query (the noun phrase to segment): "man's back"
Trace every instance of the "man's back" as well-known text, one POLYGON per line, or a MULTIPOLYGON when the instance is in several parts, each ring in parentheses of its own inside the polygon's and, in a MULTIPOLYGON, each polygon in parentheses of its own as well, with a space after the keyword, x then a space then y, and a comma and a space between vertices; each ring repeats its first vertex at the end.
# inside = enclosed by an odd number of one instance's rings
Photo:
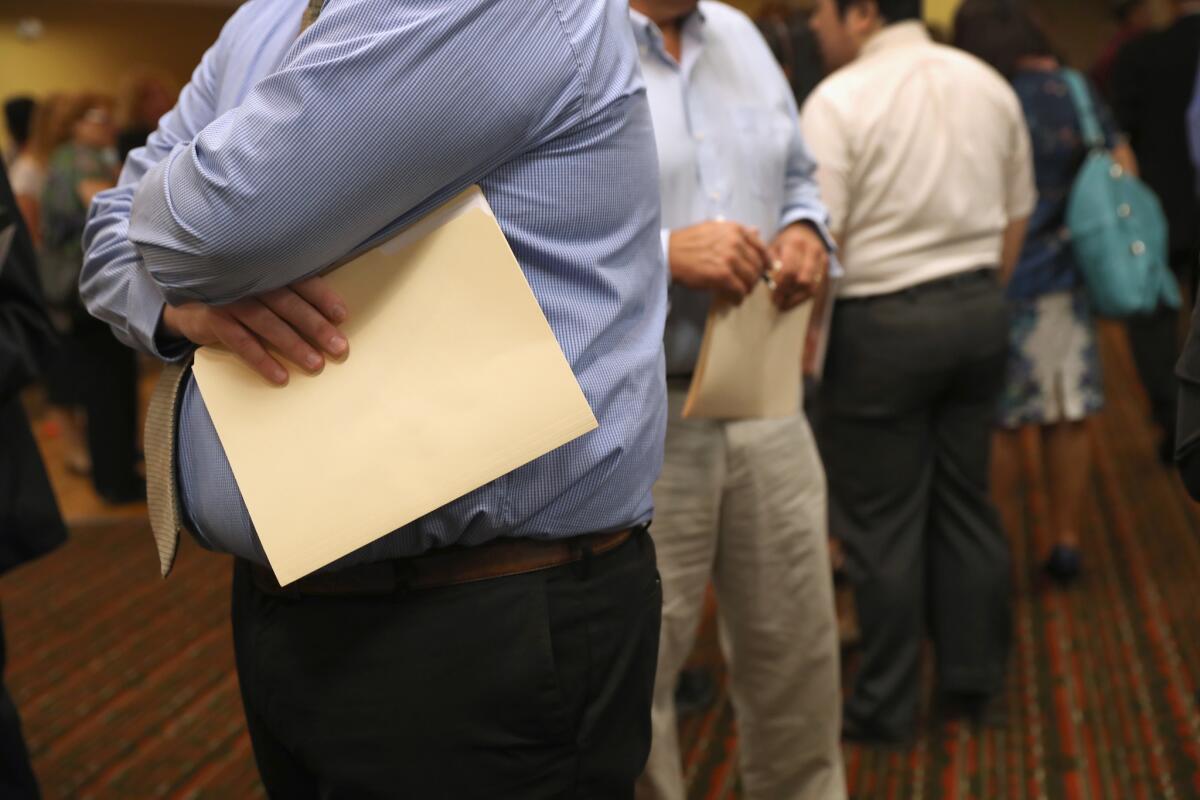
POLYGON ((1114 111, 1137 156, 1144 180, 1156 191, 1163 203, 1171 229, 1171 248, 1173 252, 1192 251, 1200 247, 1200 228, 1194 178, 1188 151, 1186 116, 1195 83, 1197 64, 1200 59, 1200 13, 1193 13, 1181 18, 1167 29, 1148 34, 1128 45, 1118 58, 1113 74, 1112 93, 1114 111))
POLYGON ((1019 102, 1006 82, 986 65, 965 53, 932 43, 918 22, 893 25, 871 39, 860 58, 823 82, 806 103, 803 116, 804 131, 819 161, 823 196, 830 208, 834 230, 843 235, 844 297, 887 293, 968 269, 997 265, 1001 236, 1015 201, 1014 188, 1022 182, 1018 174, 1027 158, 1027 137, 1019 102))

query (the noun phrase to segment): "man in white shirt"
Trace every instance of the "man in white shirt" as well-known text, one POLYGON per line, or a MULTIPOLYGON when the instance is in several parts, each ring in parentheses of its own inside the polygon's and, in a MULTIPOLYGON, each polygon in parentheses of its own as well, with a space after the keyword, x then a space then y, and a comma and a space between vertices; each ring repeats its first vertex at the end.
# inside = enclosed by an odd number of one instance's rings
POLYGON ((917 719, 919 657, 926 618, 935 644, 939 686, 950 706, 976 716, 1001 685, 1011 632, 1007 545, 988 492, 991 427, 1006 365, 1008 321, 998 270, 1012 269, 1036 198, 1027 129, 1018 99, 1001 77, 974 57, 933 43, 921 21, 921 0, 819 0, 812 23, 833 74, 816 89, 801 114, 804 134, 818 162, 818 178, 846 273, 838 288, 821 404, 821 442, 829 476, 834 531, 846 546, 863 637, 863 658, 844 712, 847 738, 892 742, 910 739, 917 719))
POLYGON ((775 305, 787 312, 808 300, 825 278, 831 241, 814 176, 814 164, 801 139, 792 91, 760 33, 744 14, 722 3, 691 0, 633 0, 630 12, 657 141, 664 257, 670 272, 670 308, 664 332, 669 413, 663 469, 654 489, 656 512, 653 530, 663 588, 663 614, 652 718, 653 738, 649 761, 636 793, 645 800, 684 800, 686 792, 673 697, 678 673, 692 650, 710 578, 715 586, 733 704, 738 718, 740 775, 746 800, 835 800, 846 797, 839 743, 839 677, 837 636, 827 544, 825 477, 809 425, 800 410, 783 419, 685 420, 680 413, 698 360, 708 311, 718 294, 739 302, 753 291, 769 291, 763 275, 771 271, 775 305))

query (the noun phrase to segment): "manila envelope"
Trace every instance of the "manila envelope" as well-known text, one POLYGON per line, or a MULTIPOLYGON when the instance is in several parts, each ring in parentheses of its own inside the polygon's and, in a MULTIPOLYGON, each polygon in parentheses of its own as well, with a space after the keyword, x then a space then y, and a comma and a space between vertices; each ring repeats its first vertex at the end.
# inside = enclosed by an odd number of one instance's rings
POLYGON ((284 586, 596 428, 598 424, 503 234, 478 188, 473 187, 393 238, 327 274, 328 283, 346 299, 350 319, 341 327, 350 342, 350 356, 340 363, 328 359, 323 373, 313 376, 292 368, 288 386, 273 387, 226 351, 215 347, 200 348, 193 371, 278 583, 284 586))
POLYGON ((799 412, 802 401, 802 353, 813 306, 812 300, 787 312, 780 312, 771 299, 771 291, 765 283, 759 283, 739 306, 715 299, 708 314, 700 352, 683 411, 684 418, 717 419, 785 418, 799 412))

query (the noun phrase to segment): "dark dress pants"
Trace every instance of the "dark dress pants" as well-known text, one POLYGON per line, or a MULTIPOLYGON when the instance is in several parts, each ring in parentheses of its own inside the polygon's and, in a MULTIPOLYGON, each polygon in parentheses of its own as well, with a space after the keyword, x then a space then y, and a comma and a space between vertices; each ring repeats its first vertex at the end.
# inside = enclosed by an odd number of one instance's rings
MULTIPOLYGON (((1180 311, 1166 306, 1161 306, 1152 313, 1133 316, 1126 320, 1126 328, 1132 354, 1139 377, 1148 398, 1153 420, 1162 432, 1166 449, 1174 444, 1176 426, 1178 385, 1174 372, 1181 346, 1180 311)), ((1171 262, 1184 296, 1185 313, 1189 314, 1195 294, 1197 261, 1200 257, 1196 252, 1178 252, 1172 254, 1171 262)))
POLYGON ((111 502, 127 502, 145 497, 144 484, 137 472, 138 375, 136 353, 115 338, 105 323, 89 318, 76 321, 72 337, 81 356, 81 377, 86 381, 81 393, 88 420, 87 431, 88 447, 92 465, 92 478, 96 491, 111 502))
POLYGON ((7 800, 37 800, 40 795, 21 727, 18 711, 3 679, 3 675, 6 664, 6 648, 2 623, 0 621, 0 798, 7 800))
POLYGON ((232 614, 237 665, 256 760, 269 795, 274 798, 410 798, 424 800, 575 798, 629 798, 649 753, 651 705, 661 613, 661 593, 651 540, 644 530, 611 552, 549 570, 450 587, 376 596, 287 598, 261 593, 244 561, 235 567, 232 614))
POLYGON ((938 678, 943 691, 992 693, 1001 687, 1011 632, 1008 545, 989 495, 990 440, 1006 364, 1009 315, 993 273, 984 271, 872 299, 839 302, 835 312, 821 406, 820 443, 829 478, 832 530, 845 544, 862 635, 862 660, 845 710, 848 722, 882 738, 903 739, 914 731, 919 695, 919 658, 927 622, 935 647, 938 678))

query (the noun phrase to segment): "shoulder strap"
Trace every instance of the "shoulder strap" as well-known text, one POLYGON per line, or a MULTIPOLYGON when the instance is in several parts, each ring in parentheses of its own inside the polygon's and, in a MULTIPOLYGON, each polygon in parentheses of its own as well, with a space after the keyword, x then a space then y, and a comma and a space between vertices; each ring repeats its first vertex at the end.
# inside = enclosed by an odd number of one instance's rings
POLYGON ((1104 149, 1104 135, 1096 114, 1090 90, 1086 80, 1080 73, 1073 69, 1065 68, 1060 72, 1069 89, 1078 115, 1084 142, 1091 149, 1104 149))

